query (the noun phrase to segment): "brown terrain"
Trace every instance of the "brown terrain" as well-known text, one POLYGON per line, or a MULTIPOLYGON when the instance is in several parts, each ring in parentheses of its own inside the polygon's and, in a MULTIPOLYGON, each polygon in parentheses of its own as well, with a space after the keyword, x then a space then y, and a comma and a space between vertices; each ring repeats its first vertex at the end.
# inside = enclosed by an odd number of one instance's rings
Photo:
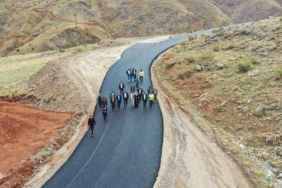
POLYGON ((100 44, 101 48, 93 51, 80 54, 72 54, 67 56, 63 59, 58 59, 51 61, 40 70, 20 84, 29 84, 29 92, 23 95, 13 97, 9 96, 0 98, 0 143, 1 148, 0 159, 1 163, 0 168, 0 187, 22 187, 25 185, 28 187, 39 187, 54 174, 59 167, 67 160, 87 130, 86 122, 88 114, 92 114, 96 102, 95 100, 105 75, 107 71, 115 61, 119 59, 122 52, 131 45, 136 43, 138 39, 118 39, 114 41, 108 40, 100 44))
MULTIPOLYGON (((232 157, 250 179, 253 185, 260 187, 281 187, 282 167, 281 159, 282 155, 282 132, 281 128, 282 122, 282 76, 281 53, 282 45, 280 37, 282 18, 261 21, 250 25, 228 29, 218 29, 209 34, 190 38, 176 46, 161 56, 153 69, 157 79, 156 83, 165 93, 166 105, 170 108, 169 102, 175 100, 177 106, 171 110, 177 115, 176 110, 184 112, 191 121, 207 136, 227 154, 232 157)), ((174 134, 179 137, 183 128, 174 134)), ((168 125, 174 124, 179 125, 178 121, 168 125)), ((167 145, 175 145, 172 141, 167 145)), ((178 161, 178 166, 183 166, 178 161)))
POLYGON ((219 0, 166 0, 160 1, 144 0, 140 1, 128 0, 118 0, 114 1, 108 0, 99 1, 49 0, 37 1, 39 0, 33 0, 22 2, 14 0, 2 0, 0 6, 0 55, 5 56, 9 54, 19 54, 61 49, 88 43, 94 43, 106 38, 129 37, 136 37, 158 35, 184 33, 207 28, 224 26, 240 22, 252 21, 267 18, 270 16, 280 16, 282 13, 281 1, 275 0, 264 1, 250 0, 245 1, 219 0))

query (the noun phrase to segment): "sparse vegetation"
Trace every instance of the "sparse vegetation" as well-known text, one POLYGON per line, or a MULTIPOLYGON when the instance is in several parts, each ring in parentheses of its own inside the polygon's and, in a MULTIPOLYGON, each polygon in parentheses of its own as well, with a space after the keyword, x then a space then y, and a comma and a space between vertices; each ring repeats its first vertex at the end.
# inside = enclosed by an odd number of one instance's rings
POLYGON ((278 44, 277 31, 281 27, 280 18, 275 19, 277 20, 260 22, 252 25, 229 29, 223 36, 214 34, 221 32, 218 30, 204 37, 199 37, 193 41, 185 40, 187 48, 184 48, 180 51, 175 50, 180 46, 176 46, 170 53, 166 54, 166 58, 169 62, 186 59, 185 60, 167 70, 166 74, 161 74, 164 70, 164 66, 159 66, 156 72, 159 79, 167 81, 161 83, 176 99, 189 114, 193 114, 194 121, 198 113, 198 125, 204 130, 213 129, 215 138, 218 144, 222 146, 226 151, 230 151, 237 162, 250 169, 250 174, 260 186, 266 187, 270 184, 265 181, 265 175, 259 166, 246 155, 242 151, 237 145, 230 142, 230 138, 241 139, 240 143, 244 145, 248 151, 252 153, 258 157, 258 161, 269 161, 273 167, 282 171, 281 159, 274 152, 274 147, 281 148, 282 140, 269 136, 267 140, 265 135, 270 135, 277 134, 281 137, 282 127, 282 119, 280 115, 281 109, 281 87, 282 73, 281 66, 282 58, 280 55, 280 44, 278 44), (195 60, 186 63, 189 57, 195 57, 195 60), (184 76, 185 72, 191 70, 195 71, 184 76), (225 50, 224 53, 217 53, 221 50, 225 50), (224 37, 229 35, 228 40, 224 37), (245 74, 253 69, 251 73, 245 74), (220 68, 223 63, 224 68, 220 68), (261 37, 267 35, 269 37, 261 37), (250 36, 252 32, 254 35, 250 36))
POLYGON ((213 50, 214 52, 218 52, 220 49, 221 48, 217 45, 215 46, 213 46, 213 50))
POLYGON ((63 48, 71 48, 73 46, 71 42, 66 42, 63 46, 63 48))
POLYGON ((245 73, 251 70, 251 65, 250 64, 245 62, 242 62, 237 65, 239 73, 240 72, 241 73, 245 73))
POLYGON ((282 79, 282 69, 278 70, 277 71, 277 79, 282 79))
POLYGON ((77 52, 83 52, 83 48, 82 47, 78 47, 74 50, 77 52))

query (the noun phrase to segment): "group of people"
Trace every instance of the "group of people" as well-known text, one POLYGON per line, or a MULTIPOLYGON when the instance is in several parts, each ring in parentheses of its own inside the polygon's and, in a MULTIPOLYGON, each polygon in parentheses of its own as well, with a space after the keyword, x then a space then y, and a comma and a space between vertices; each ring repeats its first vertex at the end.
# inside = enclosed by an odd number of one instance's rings
MULTIPOLYGON (((143 106, 145 109, 147 104, 148 100, 150 109, 154 103, 156 102, 158 93, 157 89, 151 86, 147 89, 147 93, 139 85, 139 83, 143 83, 144 73, 142 69, 140 70, 139 74, 139 78, 138 78, 136 69, 131 67, 126 71, 128 82, 132 82, 133 79, 135 83, 135 85, 132 83, 130 86, 130 93, 128 93, 125 89, 125 85, 121 80, 118 86, 119 91, 116 95, 114 91, 112 91, 109 96, 109 101, 111 105, 112 111, 114 111, 116 107, 116 105, 119 110, 122 102, 123 101, 124 108, 126 108, 128 104, 128 100, 130 99, 132 103, 132 106, 138 108, 139 103, 142 101, 143 102, 143 106)), ((96 99, 98 105, 102 112, 104 120, 108 119, 107 118, 107 111, 108 101, 106 96, 102 96, 100 93, 96 99)), ((94 126, 96 123, 92 115, 89 119, 88 124, 92 131, 90 136, 93 136, 94 126)))

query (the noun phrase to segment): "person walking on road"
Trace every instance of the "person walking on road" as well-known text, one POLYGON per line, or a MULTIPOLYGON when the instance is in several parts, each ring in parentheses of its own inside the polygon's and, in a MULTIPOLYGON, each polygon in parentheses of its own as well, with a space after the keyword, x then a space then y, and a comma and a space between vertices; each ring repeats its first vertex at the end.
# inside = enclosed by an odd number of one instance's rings
POLYGON ((138 100, 139 96, 138 97, 138 93, 139 92, 135 91, 134 96, 134 107, 138 108, 138 102, 139 104, 138 100))
POLYGON ((134 108, 134 97, 135 89, 131 94, 131 99, 132 105, 134 108))
POLYGON ((151 91, 148 97, 149 99, 149 107, 151 108, 154 101, 154 95, 151 91))
POLYGON ((116 100, 114 95, 112 95, 111 99, 110 99, 112 110, 113 112, 115 110, 116 100))
POLYGON ((136 85, 136 90, 139 86, 139 83, 140 81, 137 76, 134 81, 136 85))
POLYGON ((107 118, 107 106, 103 106, 102 108, 102 112, 104 120, 108 119, 107 118))
POLYGON ((144 72, 143 72, 141 68, 139 75, 141 84, 142 83, 143 83, 144 72))
POLYGON ((124 104, 124 108, 127 106, 128 102, 129 95, 127 91, 125 90, 123 94, 124 104))
POLYGON ((96 99, 98 105, 101 110, 102 102, 102 97, 100 93, 99 93, 98 97, 96 99))
POLYGON ((103 96, 102 101, 102 106, 104 106, 104 107, 108 105, 106 96, 103 96))
POLYGON ((142 95, 143 91, 143 89, 139 86, 137 90, 138 92, 138 100, 140 103, 142 95))
POLYGON ((115 94, 113 90, 110 94, 109 98, 111 99, 113 95, 115 98, 115 94))
POLYGON ((149 86, 148 90, 147 88, 147 92, 149 95, 152 91, 153 94, 153 90, 152 86, 149 86))
POLYGON ((132 68, 130 68, 130 82, 132 82, 132 80, 134 77, 134 72, 132 68))
POLYGON ((120 108, 120 106, 122 101, 122 97, 119 92, 118 95, 116 96, 117 106, 119 110, 120 108))
POLYGON ((154 104, 157 100, 157 96, 158 92, 156 88, 155 87, 153 91, 154 97, 154 104))
POLYGON ((145 109, 147 102, 148 98, 148 94, 147 96, 146 92, 143 92, 142 96, 143 106, 145 109))
POLYGON ((128 82, 130 82, 131 78, 131 72, 129 67, 128 70, 126 72, 128 78, 128 82))
POLYGON ((119 87, 120 92, 121 96, 125 87, 124 83, 121 81, 120 80, 119 87))
POLYGON ((130 88, 130 92, 133 94, 135 91, 135 87, 133 83, 130 88))
POLYGON ((134 67, 133 70, 133 75, 134 81, 136 79, 137 73, 136 69, 134 67))
POLYGON ((88 125, 91 130, 91 137, 93 137, 94 129, 94 125, 96 125, 96 122, 92 115, 90 115, 88 121, 88 125))

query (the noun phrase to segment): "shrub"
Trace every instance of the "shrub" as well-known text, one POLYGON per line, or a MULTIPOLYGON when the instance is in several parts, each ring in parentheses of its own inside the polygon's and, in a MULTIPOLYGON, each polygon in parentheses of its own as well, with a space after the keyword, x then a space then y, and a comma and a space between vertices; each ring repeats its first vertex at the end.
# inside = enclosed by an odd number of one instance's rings
POLYGON ((219 105, 217 105, 213 107, 214 110, 218 112, 222 112, 223 110, 223 108, 219 105))
POLYGON ((74 50, 77 52, 82 52, 83 50, 83 48, 82 47, 78 47, 74 50))
POLYGON ((61 48, 60 47, 59 52, 61 52, 61 53, 65 52, 65 50, 61 48))
POLYGON ((213 46, 213 48, 212 48, 214 52, 218 52, 220 49, 220 47, 218 46, 213 46))
POLYGON ((277 79, 282 79, 282 69, 281 69, 277 71, 277 79))
POLYGON ((63 46, 63 48, 71 48, 72 47, 72 43, 70 42, 66 42, 63 46))
POLYGON ((211 52, 207 52, 203 54, 202 53, 201 59, 203 60, 212 61, 214 57, 212 53, 211 52))
POLYGON ((264 108, 263 110, 261 110, 255 111, 253 115, 259 118, 260 118, 266 115, 266 112, 264 108))
POLYGON ((281 23, 282 22, 282 18, 280 18, 281 23))
POLYGON ((242 30, 238 33, 241 35, 246 35, 247 33, 247 31, 246 30, 242 30))
POLYGON ((257 58, 253 57, 249 59, 249 63, 255 65, 261 64, 260 63, 257 58))
POLYGON ((229 50, 233 49, 237 46, 236 45, 232 43, 230 44, 224 49, 229 50))
POLYGON ((190 70, 186 70, 186 71, 178 76, 179 79, 183 80, 183 79, 191 77, 194 73, 194 72, 190 70))
POLYGON ((248 63, 240 63, 236 66, 238 66, 238 69, 240 73, 245 73, 251 70, 251 65, 248 63))
POLYGON ((195 57, 191 57, 193 56, 189 57, 186 57, 185 60, 190 63, 195 63, 196 61, 195 57))

